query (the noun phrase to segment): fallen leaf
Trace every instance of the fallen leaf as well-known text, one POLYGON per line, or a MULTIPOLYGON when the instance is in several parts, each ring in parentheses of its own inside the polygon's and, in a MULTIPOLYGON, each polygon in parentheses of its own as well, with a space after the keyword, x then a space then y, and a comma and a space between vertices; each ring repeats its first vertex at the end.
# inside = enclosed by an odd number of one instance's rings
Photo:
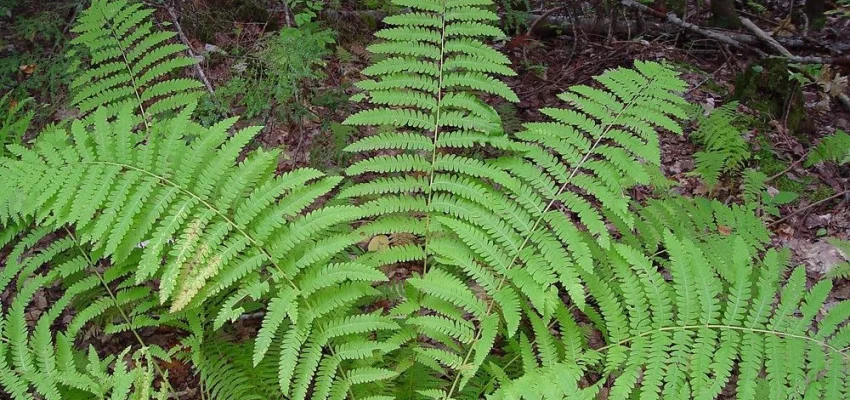
POLYGON ((36 69, 36 65, 34 64, 24 64, 19 67, 20 71, 28 75, 30 75, 34 73, 36 69))
POLYGON ((732 232, 732 228, 722 225, 718 225, 717 229, 719 233, 725 236, 727 236, 731 234, 732 232))
POLYGON ((398 246, 406 245, 415 243, 416 239, 416 236, 412 234, 404 232, 400 232, 394 234, 390 236, 391 243, 398 246))
POLYGON ((375 252, 385 250, 389 248, 390 242, 389 237, 385 235, 377 235, 372 238, 368 244, 367 249, 371 252, 375 252))

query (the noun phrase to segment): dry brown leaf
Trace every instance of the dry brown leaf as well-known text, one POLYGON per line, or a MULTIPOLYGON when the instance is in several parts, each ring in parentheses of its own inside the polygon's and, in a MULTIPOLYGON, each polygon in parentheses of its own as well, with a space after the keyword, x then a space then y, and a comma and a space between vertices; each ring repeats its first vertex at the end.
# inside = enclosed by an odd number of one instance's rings
POLYGON ((416 236, 412 234, 404 232, 400 232, 391 235, 390 240, 392 244, 397 246, 401 246, 409 244, 412 244, 416 242, 416 236))
POLYGON ((19 70, 23 72, 25 74, 30 75, 34 73, 36 69, 36 64, 24 64, 19 67, 19 70))
POLYGON ((381 251, 388 249, 390 244, 390 240, 388 236, 384 235, 377 235, 372 238, 369 243, 367 247, 368 251, 373 252, 381 251))

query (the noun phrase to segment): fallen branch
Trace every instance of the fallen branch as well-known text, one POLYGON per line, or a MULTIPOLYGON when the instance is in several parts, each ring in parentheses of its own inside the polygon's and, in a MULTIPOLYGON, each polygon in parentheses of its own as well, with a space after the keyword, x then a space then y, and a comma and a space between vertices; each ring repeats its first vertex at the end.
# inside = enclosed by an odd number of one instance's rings
POLYGON ((738 17, 743 26, 750 30, 757 37, 779 52, 784 56, 788 58, 795 57, 792 53, 780 44, 771 36, 764 31, 747 18, 743 17, 738 17))
MULTIPOLYGON (((741 23, 750 30, 758 37, 770 45, 786 59, 790 62, 797 63, 805 63, 805 61, 821 61, 814 63, 825 64, 840 63, 847 62, 850 66, 850 58, 845 57, 835 59, 819 57, 798 57, 793 54, 747 18, 739 17, 741 23)), ((850 97, 842 93, 840 93, 835 96, 846 110, 850 112, 850 97)), ((810 79, 814 80, 814 78, 809 76, 810 79)))
MULTIPOLYGON (((804 39, 794 38, 776 37, 775 40, 787 48, 810 48, 814 45, 821 46, 820 44, 814 44, 804 39)), ((755 46, 761 44, 761 39, 753 35, 745 33, 730 31, 723 31, 724 34, 744 44, 755 46)))
POLYGON ((788 215, 778 220, 771 223, 770 226, 775 226, 804 211, 812 208, 832 200, 846 195, 850 194, 850 190, 845 190, 829 197, 819 201, 810 204, 794 211, 788 215))
MULTIPOLYGON (((539 33, 543 28, 565 32, 573 32, 577 30, 592 33, 605 33, 610 28, 619 33, 634 32, 638 31, 638 22, 626 20, 612 21, 606 18, 601 19, 593 17, 577 18, 577 24, 573 24, 568 18, 554 15, 560 8, 555 8, 541 14, 528 14, 525 19, 526 24, 534 29, 534 33, 539 33)), ((322 11, 322 15, 326 20, 337 23, 350 19, 368 18, 376 21, 380 21, 387 16, 387 12, 373 10, 345 11, 327 9, 322 11)))
POLYGON ((633 0, 621 0, 621 4, 627 7, 639 10, 663 19, 672 24, 714 40, 740 49, 752 51, 762 56, 767 55, 759 49, 752 48, 729 36, 720 33, 716 31, 708 30, 702 28, 694 24, 682 20, 673 13, 669 13, 665 14, 633 0))
POLYGON ((173 8, 169 7, 167 9, 171 17, 178 35, 183 43, 187 48, 188 55, 195 60, 194 66, 197 74, 207 89, 209 93, 215 96, 215 92, 213 87, 204 72, 202 68, 198 62, 190 43, 183 31, 181 27, 177 16, 173 8))
POLYGON ((800 64, 826 64, 839 65, 850 66, 850 57, 830 57, 808 56, 791 56, 787 58, 789 62, 800 64))
POLYGON ((529 24, 527 31, 527 35, 531 35, 534 31, 534 30, 540 22, 546 20, 550 16, 556 12, 563 10, 566 7, 560 6, 551 9, 545 12, 534 20, 534 21, 529 24))
MULTIPOLYGON (((567 33, 577 31, 592 33, 606 33, 610 27, 616 33, 639 32, 639 24, 635 21, 620 19, 613 22, 607 19, 589 18, 577 18, 577 24, 572 23, 571 19, 552 14, 547 11, 542 14, 529 14, 525 22, 530 25, 534 24, 536 30, 544 27, 561 31, 567 33)), ((387 16, 386 12, 371 10, 342 11, 338 10, 323 10, 322 14, 327 20, 337 22, 352 18, 367 18, 379 21, 387 16)), ((744 45, 756 46, 760 44, 762 40, 750 34, 707 28, 699 28, 698 33, 706 32, 725 37, 744 45)), ((803 39, 779 37, 774 39, 787 48, 801 48, 814 46, 803 39)), ((660 24, 650 24, 643 27, 650 27, 652 31, 661 31, 667 33, 672 32, 660 24)), ((660 18, 667 19, 667 15, 649 8, 649 13, 660 18)), ((842 65, 850 60, 836 59, 842 65)), ((803 61, 799 63, 818 63, 815 61, 803 61)), ((681 21, 677 16, 675 20, 681 21)))

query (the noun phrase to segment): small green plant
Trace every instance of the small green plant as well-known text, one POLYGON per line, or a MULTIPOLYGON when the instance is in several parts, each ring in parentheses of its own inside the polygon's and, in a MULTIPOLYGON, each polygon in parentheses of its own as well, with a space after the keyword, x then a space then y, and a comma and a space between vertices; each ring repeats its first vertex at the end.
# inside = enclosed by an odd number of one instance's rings
POLYGON ((304 97, 310 84, 324 79, 325 58, 330 55, 330 48, 335 41, 333 32, 312 26, 295 28, 286 27, 262 40, 258 49, 249 55, 241 66, 242 72, 236 71, 236 75, 217 91, 222 99, 232 99, 233 105, 244 110, 245 117, 272 116, 286 120, 296 120, 308 113, 307 104, 311 96, 304 97))
POLYGON ((746 169, 742 176, 742 191, 744 203, 752 210, 760 214, 763 212, 777 218, 780 214, 779 206, 790 204, 799 198, 799 194, 795 192, 778 190, 767 185, 767 176, 759 170, 751 169, 746 169))
POLYGON ((845 261, 834 266, 827 273, 825 278, 835 280, 842 279, 850 279, 850 241, 846 240, 841 240, 837 238, 829 238, 828 242, 837 249, 845 261))
POLYGON ((8 93, 0 99, 0 157, 7 155, 6 152, 6 146, 12 144, 21 144, 23 138, 26 133, 35 114, 35 111, 25 111, 26 105, 32 101, 31 97, 22 101, 16 101, 11 97, 11 93, 8 93))
POLYGON ((832 162, 840 165, 850 163, 850 135, 838 129, 835 133, 824 138, 821 141, 810 153, 805 162, 806 166, 811 166, 823 162, 832 162))
POLYGON ((294 21, 297 27, 304 27, 314 21, 318 15, 318 14, 324 7, 323 1, 315 0, 285 0, 287 3, 289 8, 293 11, 294 21))
POLYGON ((696 168, 694 173, 705 181, 708 186, 713 187, 718 183, 722 174, 740 170, 751 156, 749 145, 744 138, 740 130, 736 125, 738 103, 732 102, 711 111, 709 115, 698 118, 698 129, 691 135, 691 139, 700 145, 704 149, 694 154, 696 168))
POLYGON ((528 27, 528 20, 532 7, 529 0, 501 0, 499 1, 505 17, 503 22, 507 31, 516 35, 525 34, 528 27))

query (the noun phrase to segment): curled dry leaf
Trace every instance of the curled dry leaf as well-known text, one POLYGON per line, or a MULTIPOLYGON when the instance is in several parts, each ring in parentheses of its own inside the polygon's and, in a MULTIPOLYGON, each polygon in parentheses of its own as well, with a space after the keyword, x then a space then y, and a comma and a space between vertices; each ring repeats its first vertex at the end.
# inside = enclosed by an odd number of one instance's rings
POLYGON ((371 252, 375 252, 384 250, 388 249, 390 244, 390 240, 388 236, 384 235, 377 235, 372 238, 368 244, 367 249, 371 252))

